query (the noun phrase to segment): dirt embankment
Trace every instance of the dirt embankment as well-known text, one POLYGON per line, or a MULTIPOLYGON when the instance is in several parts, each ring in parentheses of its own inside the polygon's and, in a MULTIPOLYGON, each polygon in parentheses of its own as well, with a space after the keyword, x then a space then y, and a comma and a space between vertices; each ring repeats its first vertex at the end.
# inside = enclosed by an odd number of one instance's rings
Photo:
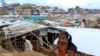
POLYGON ((11 52, 4 50, 0 45, 0 56, 48 56, 42 53, 36 52, 35 51, 27 52, 28 51, 19 53, 17 51, 13 52, 11 52))

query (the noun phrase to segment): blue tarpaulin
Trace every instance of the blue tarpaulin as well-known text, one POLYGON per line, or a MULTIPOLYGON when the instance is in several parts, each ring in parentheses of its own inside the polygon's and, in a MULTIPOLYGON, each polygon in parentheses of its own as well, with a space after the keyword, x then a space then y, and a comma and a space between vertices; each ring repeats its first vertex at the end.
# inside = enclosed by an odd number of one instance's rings
POLYGON ((13 11, 15 9, 13 8, 9 8, 11 7, 7 8, 7 11, 13 11))
POLYGON ((47 19, 45 17, 37 15, 34 15, 30 16, 24 17, 24 20, 40 20, 41 21, 47 19))

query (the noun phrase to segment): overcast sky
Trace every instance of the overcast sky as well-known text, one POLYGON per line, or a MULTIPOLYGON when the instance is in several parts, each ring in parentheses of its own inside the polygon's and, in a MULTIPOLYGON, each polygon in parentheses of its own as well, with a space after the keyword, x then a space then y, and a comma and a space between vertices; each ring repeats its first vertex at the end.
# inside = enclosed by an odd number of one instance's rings
POLYGON ((5 0, 6 3, 22 3, 20 4, 27 3, 33 3, 39 5, 53 6, 56 6, 62 8, 66 10, 66 9, 74 7, 73 8, 76 6, 79 6, 83 8, 87 8, 100 9, 100 5, 98 4, 100 4, 100 0, 5 0))

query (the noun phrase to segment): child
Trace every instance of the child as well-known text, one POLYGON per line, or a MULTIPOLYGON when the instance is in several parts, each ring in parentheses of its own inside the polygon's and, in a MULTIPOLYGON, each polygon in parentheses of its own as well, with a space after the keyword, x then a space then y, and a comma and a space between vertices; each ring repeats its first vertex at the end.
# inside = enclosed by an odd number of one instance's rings
POLYGON ((75 44, 71 42, 68 46, 68 56, 76 56, 77 50, 77 48, 75 44))
POLYGON ((45 51, 51 53, 55 51, 57 49, 58 49, 58 53, 59 51, 58 56, 66 56, 67 55, 68 43, 68 38, 69 40, 68 35, 70 35, 66 32, 61 32, 59 36, 59 40, 57 45, 55 45, 53 49, 48 49, 44 47, 40 47, 45 51))

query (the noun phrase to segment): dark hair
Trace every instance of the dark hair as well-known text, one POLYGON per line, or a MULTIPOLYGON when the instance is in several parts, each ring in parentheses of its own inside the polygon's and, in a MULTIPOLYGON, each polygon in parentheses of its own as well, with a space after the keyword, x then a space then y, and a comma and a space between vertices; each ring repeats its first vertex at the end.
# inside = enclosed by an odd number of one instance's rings
POLYGON ((72 42, 72 36, 70 35, 68 35, 69 39, 68 40, 68 44, 69 46, 72 42))
POLYGON ((72 42, 68 45, 68 49, 73 51, 76 52, 77 52, 77 46, 73 43, 72 42))
POLYGON ((83 23, 84 22, 87 20, 83 19, 83 23))
POLYGON ((69 33, 65 31, 61 31, 60 34, 65 34, 67 39, 68 38, 69 38, 70 33, 69 35, 69 33))
POLYGON ((69 35, 68 44, 68 49, 73 51, 77 52, 77 47, 72 41, 72 37, 73 36, 69 35))
POLYGON ((66 36, 67 39, 68 37, 68 49, 73 51, 77 52, 77 47, 72 41, 72 37, 69 33, 65 31, 61 31, 60 34, 65 34, 66 36))
POLYGON ((72 37, 69 33, 65 31, 61 31, 60 34, 65 34, 66 36, 67 39, 68 37, 68 46, 72 41, 72 37))

